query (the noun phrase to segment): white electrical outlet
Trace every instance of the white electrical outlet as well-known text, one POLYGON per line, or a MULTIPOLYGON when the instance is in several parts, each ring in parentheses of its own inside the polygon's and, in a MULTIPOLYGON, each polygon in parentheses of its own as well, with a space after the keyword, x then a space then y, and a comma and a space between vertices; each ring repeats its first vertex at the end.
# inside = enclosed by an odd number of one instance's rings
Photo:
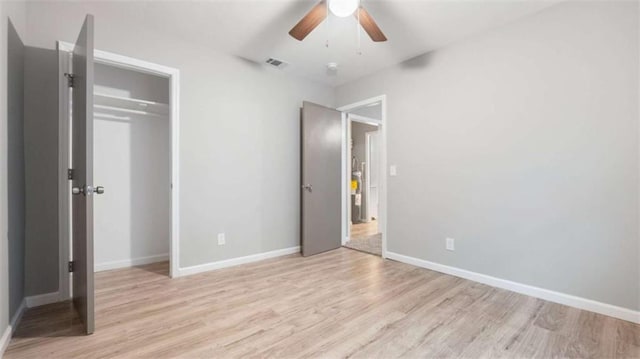
POLYGON ((392 176, 396 176, 397 174, 397 169, 396 165, 390 165, 389 170, 389 175, 392 176))
POLYGON ((223 233, 219 233, 217 239, 218 241, 218 245, 225 245, 226 243, 225 234, 223 233))
POLYGON ((446 249, 451 251, 455 251, 455 239, 451 238, 446 238, 446 249))

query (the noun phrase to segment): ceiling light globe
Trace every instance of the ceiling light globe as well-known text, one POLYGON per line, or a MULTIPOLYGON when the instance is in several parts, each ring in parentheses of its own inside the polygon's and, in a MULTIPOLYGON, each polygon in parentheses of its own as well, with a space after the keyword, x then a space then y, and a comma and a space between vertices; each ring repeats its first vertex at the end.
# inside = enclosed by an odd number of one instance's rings
POLYGON ((351 15, 355 12, 359 5, 359 0, 329 0, 329 8, 331 12, 335 15, 339 17, 346 17, 351 15))

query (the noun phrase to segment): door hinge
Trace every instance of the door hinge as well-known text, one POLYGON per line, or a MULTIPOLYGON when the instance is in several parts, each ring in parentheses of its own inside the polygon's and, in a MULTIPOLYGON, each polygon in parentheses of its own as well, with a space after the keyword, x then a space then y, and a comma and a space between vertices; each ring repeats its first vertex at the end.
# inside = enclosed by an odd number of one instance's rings
POLYGON ((74 88, 74 81, 75 75, 70 73, 66 73, 63 75, 67 78, 68 82, 68 87, 74 88))
POLYGON ((68 272, 73 273, 75 269, 74 261, 69 261, 68 264, 68 272))
POLYGON ((67 176, 68 180, 72 180, 73 179, 74 171, 74 170, 69 168, 67 174, 68 174, 67 176))

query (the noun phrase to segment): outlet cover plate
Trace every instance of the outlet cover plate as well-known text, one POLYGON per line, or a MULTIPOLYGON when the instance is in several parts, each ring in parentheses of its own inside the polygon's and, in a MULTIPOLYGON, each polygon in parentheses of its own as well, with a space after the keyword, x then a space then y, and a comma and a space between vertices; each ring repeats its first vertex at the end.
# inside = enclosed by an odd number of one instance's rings
POLYGON ((451 238, 446 238, 446 249, 451 251, 455 251, 455 239, 451 238))

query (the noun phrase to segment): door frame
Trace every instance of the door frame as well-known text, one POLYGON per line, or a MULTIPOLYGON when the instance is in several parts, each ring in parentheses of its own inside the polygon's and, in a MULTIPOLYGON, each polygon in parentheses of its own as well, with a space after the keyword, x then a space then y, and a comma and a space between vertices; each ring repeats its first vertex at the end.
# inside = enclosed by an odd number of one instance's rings
MULTIPOLYGON (((379 135, 379 128, 377 131, 373 131, 365 132, 365 163, 367 164, 365 174, 366 179, 367 177, 367 186, 365 194, 366 206, 362 206, 366 211, 366 222, 371 222, 371 165, 370 167, 371 160, 371 137, 374 136, 379 135)), ((380 216, 378 215, 376 219, 377 221, 380 216)), ((380 167, 378 171, 380 173, 380 167)), ((377 165, 380 166, 380 163, 377 165)))
POLYGON ((379 153, 380 157, 379 196, 379 219, 378 225, 382 238, 382 249, 381 254, 382 258, 387 258, 387 246, 388 242, 387 231, 387 178, 386 174, 387 162, 387 104, 386 95, 383 94, 339 107, 337 110, 342 112, 343 131, 342 152, 342 196, 343 200, 342 207, 342 243, 344 244, 349 238, 350 225, 347 218, 350 208, 349 184, 351 163, 349 156, 350 151, 348 142, 350 137, 350 122, 353 121, 374 123, 378 124, 380 138, 379 153), (381 107, 381 119, 377 120, 354 114, 348 112, 370 105, 379 102, 381 107))
MULTIPOLYGON (((171 194, 170 205, 171 210, 170 228, 170 278, 179 277, 179 227, 180 223, 179 212, 179 106, 180 74, 178 69, 165 66, 113 53, 94 49, 94 61, 97 63, 154 75, 169 79, 170 94, 169 105, 170 109, 171 175, 171 194)), ((68 263, 70 256, 70 210, 71 186, 67 178, 67 170, 70 166, 69 105, 69 98, 67 88, 67 80, 63 74, 68 71, 70 58, 69 54, 73 51, 74 44, 58 40, 57 45, 59 60, 59 178, 58 194, 59 199, 70 199, 68 200, 59 200, 59 250, 60 254, 59 289, 60 300, 70 299, 68 263)))

